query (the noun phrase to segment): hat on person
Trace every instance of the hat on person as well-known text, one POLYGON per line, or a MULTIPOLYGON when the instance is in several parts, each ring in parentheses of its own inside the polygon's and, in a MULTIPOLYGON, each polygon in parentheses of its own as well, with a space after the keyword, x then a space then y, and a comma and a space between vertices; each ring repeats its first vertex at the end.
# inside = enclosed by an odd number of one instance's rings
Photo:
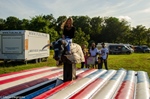
POLYGON ((102 41, 101 45, 105 45, 104 41, 103 43, 102 41))

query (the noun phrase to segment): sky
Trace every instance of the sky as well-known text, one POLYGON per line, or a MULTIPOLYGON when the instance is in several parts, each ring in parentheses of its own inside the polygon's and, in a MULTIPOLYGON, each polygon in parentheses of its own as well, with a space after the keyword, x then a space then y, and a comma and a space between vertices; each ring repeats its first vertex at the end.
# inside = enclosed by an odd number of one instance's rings
POLYGON ((40 15, 48 15, 52 14, 56 20, 59 16, 63 16, 64 15, 68 17, 71 16, 89 16, 90 18, 95 17, 116 17, 120 19, 122 19, 122 18, 126 20, 130 23, 132 27, 136 27, 138 25, 142 25, 146 27, 146 28, 150 28, 150 0, 0 0, 0 18, 6 19, 6 18, 10 16, 14 16, 20 19, 31 19, 31 17, 34 17, 40 15))

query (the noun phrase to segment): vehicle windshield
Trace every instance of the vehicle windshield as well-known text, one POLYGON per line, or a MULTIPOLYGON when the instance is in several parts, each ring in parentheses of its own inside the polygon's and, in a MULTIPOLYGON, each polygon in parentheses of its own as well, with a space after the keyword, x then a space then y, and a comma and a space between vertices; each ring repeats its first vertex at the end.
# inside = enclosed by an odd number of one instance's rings
POLYGON ((125 48, 130 49, 132 48, 129 46, 125 46, 125 48))
POLYGON ((148 49, 148 47, 141 47, 144 49, 148 49))

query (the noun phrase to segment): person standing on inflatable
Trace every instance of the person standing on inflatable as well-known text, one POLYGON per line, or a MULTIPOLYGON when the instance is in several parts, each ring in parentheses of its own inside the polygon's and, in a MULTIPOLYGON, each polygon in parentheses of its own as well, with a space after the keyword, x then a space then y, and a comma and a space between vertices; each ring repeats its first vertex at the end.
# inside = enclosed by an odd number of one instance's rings
POLYGON ((66 40, 65 44, 66 43, 65 45, 67 49, 67 52, 69 52, 65 54, 71 54, 70 45, 72 42, 72 38, 74 38, 75 31, 75 27, 73 25, 73 20, 70 16, 61 26, 62 31, 63 29, 63 33, 62 37, 66 40))
MULTIPOLYGON (((70 16, 61 26, 61 28, 63 31, 63 36, 62 37, 66 40, 62 40, 62 43, 64 43, 63 46, 65 43, 66 49, 67 50, 65 54, 72 54, 71 51, 70 46, 72 42, 73 37, 74 39, 75 31, 75 27, 73 25, 73 20, 70 16)), ((63 72, 63 80, 64 82, 73 80, 77 78, 76 75, 76 64, 72 63, 73 64, 68 63, 68 61, 66 61, 65 63, 64 61, 63 72)), ((66 60, 68 60, 67 58, 66 60)))

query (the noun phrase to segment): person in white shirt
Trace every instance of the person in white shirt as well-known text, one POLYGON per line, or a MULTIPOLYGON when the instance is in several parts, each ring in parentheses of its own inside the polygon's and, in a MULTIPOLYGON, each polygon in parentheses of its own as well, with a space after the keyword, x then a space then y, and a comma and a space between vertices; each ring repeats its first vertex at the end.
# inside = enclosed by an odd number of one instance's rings
MULTIPOLYGON (((99 52, 99 51, 96 47, 95 43, 92 43, 91 47, 89 51, 90 55, 90 57, 94 57, 95 59, 95 65, 94 63, 96 69, 97 59, 97 55, 99 52)), ((93 67, 94 67, 94 66, 93 65, 93 67)))
POLYGON ((107 48, 105 47, 105 43, 104 42, 100 45, 102 45, 102 47, 100 51, 101 53, 101 58, 100 56, 101 62, 102 63, 98 64, 98 69, 102 69, 103 63, 104 63, 106 70, 108 70, 107 63, 108 56, 109 52, 107 48))

